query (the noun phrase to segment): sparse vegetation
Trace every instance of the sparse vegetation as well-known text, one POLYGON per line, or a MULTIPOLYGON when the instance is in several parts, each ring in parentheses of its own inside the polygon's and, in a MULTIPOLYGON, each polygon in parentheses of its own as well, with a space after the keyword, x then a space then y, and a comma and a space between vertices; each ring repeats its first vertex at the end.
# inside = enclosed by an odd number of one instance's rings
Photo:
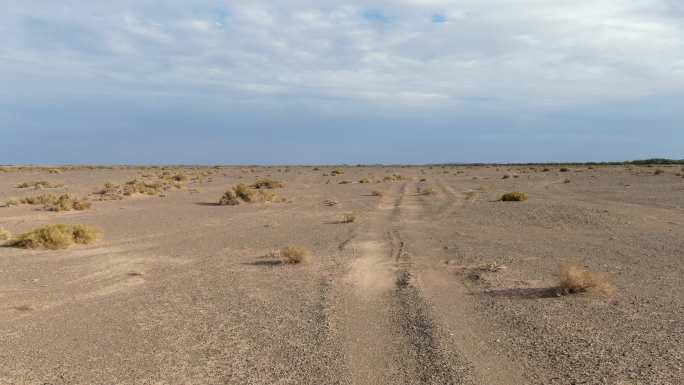
POLYGON ((62 249, 67 248, 73 244, 89 244, 95 242, 100 236, 100 232, 88 226, 78 224, 74 225, 56 224, 42 227, 20 235, 15 239, 11 241, 8 245, 14 247, 33 249, 62 249))
POLYGON ((250 186, 251 188, 258 189, 266 188, 267 189, 273 189, 285 187, 283 183, 279 181, 270 179, 261 179, 256 182, 250 186))
POLYGON ((45 210, 54 211, 59 211, 84 210, 89 209, 92 205, 92 203, 85 199, 79 199, 69 194, 63 194, 58 196, 51 194, 43 194, 39 195, 22 198, 19 203, 33 205, 44 205, 45 210))
POLYGON ((371 179, 369 178, 363 178, 359 180, 359 183, 362 184, 366 184, 371 183, 371 179))
POLYGON ((665 173, 664 170, 660 169, 657 169, 654 171, 654 175, 661 175, 665 173))
POLYGON ((290 264, 299 264, 308 262, 310 259, 312 254, 307 248, 300 246, 287 246, 271 254, 271 256, 281 259, 283 263, 290 264))
POLYGON ((614 289, 604 274, 590 272, 589 270, 575 264, 565 264, 560 267, 559 280, 559 294, 564 295, 584 292, 590 290, 608 294, 612 293, 614 289))
POLYGON ((63 184, 58 183, 54 183, 42 180, 38 180, 40 181, 34 181, 24 182, 17 185, 16 184, 16 188, 32 188, 36 189, 47 188, 58 188, 63 187, 63 184))
POLYGON ((343 171, 339 169, 335 169, 330 172, 330 176, 336 176, 344 174, 344 171, 343 171))
POLYGON ((371 193, 372 196, 382 197, 385 194, 382 191, 378 190, 373 190, 371 193))
POLYGON ((357 218, 357 214, 352 212, 348 213, 346 213, 342 214, 342 216, 339 222, 340 223, 351 223, 356 222, 357 218))
POLYGON ((233 190, 227 190, 220 199, 218 203, 220 205, 228 205, 232 206, 234 205, 238 205, 240 202, 237 196, 233 190))
POLYGON ((270 202, 275 201, 275 194, 268 190, 252 188, 242 183, 236 186, 231 190, 226 191, 219 201, 219 205, 235 205, 239 204, 241 200, 247 203, 270 202))
POLYGON ((9 231, 1 227, 0 228, 0 243, 7 241, 11 239, 12 235, 9 231))
POLYGON ((433 188, 427 187, 423 188, 422 188, 418 191, 418 195, 425 196, 432 195, 436 194, 436 192, 433 188))
POLYGON ((508 202, 516 201, 517 202, 527 201, 528 200, 528 196, 526 193, 522 192, 511 192, 503 195, 500 199, 501 201, 508 202))

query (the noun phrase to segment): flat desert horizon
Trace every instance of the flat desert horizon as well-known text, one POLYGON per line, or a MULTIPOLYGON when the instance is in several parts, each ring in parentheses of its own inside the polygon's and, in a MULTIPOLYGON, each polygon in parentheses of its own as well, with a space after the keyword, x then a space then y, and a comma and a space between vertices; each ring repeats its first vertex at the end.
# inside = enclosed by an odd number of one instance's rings
POLYGON ((684 317, 684 169, 682 165, 584 165, 484 166, 307 166, 3 167, 0 171, 0 293, 0 384, 682 384, 684 317))

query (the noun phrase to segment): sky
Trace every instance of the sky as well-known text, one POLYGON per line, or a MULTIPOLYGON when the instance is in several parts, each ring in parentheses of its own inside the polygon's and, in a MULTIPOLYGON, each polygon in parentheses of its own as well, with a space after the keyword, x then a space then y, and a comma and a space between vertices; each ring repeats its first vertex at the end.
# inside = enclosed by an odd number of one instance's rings
POLYGON ((114 0, 0 0, 0 164, 280 164, 607 161, 655 157, 684 158, 684 2, 677 0, 399 0, 393 1, 265 0, 114 0))

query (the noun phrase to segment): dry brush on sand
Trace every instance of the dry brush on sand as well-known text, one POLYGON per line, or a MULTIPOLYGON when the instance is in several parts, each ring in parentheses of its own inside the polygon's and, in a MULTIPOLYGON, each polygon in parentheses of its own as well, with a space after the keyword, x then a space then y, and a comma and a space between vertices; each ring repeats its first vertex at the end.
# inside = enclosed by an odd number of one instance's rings
POLYGON ((91 244, 101 237, 100 231, 86 225, 78 224, 71 225, 63 224, 55 224, 41 227, 19 235, 7 243, 7 246, 31 249, 64 249, 74 244, 91 244))
POLYGON ((238 184, 238 185, 229 190, 227 190, 219 200, 218 205, 237 205, 242 202, 251 203, 263 203, 275 201, 276 195, 267 189, 250 187, 244 184, 238 184))

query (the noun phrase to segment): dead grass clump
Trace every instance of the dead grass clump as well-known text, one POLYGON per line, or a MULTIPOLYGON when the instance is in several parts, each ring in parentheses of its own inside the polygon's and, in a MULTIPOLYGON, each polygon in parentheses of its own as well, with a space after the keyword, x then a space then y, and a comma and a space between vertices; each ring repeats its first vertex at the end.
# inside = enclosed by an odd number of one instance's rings
POLYGON ((151 182, 138 179, 133 180, 129 181, 123 186, 122 193, 126 196, 130 196, 134 194, 138 194, 155 195, 163 191, 164 189, 161 183, 157 182, 151 182))
POLYGON ((101 201, 110 200, 123 200, 123 195, 122 197, 123 192, 119 185, 117 185, 111 182, 105 182, 105 183, 102 189, 97 191, 92 194, 98 196, 96 199, 101 201))
POLYGON ((372 196, 382 197, 385 194, 382 191, 378 190, 373 190, 371 193, 372 196))
POLYGON ((11 239, 12 235, 9 231, 1 227, 0 228, 0 242, 2 242, 7 241, 11 239))
POLYGON ((344 171, 343 171, 339 169, 335 169, 330 172, 330 176, 336 176, 344 174, 344 171))
POLYGON ((23 204, 36 205, 40 204, 43 205, 50 205, 56 203, 58 199, 58 197, 52 194, 43 194, 39 195, 21 198, 19 202, 23 204))
POLYGON ((664 174, 664 170, 660 169, 656 169, 654 172, 654 175, 660 175, 664 174))
POLYGON ((53 203, 46 204, 45 209, 52 211, 71 211, 73 210, 80 211, 88 209, 92 206, 92 203, 85 199, 79 199, 72 196, 68 194, 64 194, 56 198, 58 199, 53 203))
POLYGON ((284 263, 289 264, 298 264, 308 262, 310 259, 312 254, 307 248, 300 246, 288 246, 283 248, 276 253, 278 257, 282 259, 284 263))
POLYGON ((401 181, 406 180, 406 177, 403 176, 399 174, 393 174, 389 176, 385 176, 383 179, 383 181, 391 181, 389 182, 397 181, 401 181))
POLYGON ((36 181, 24 182, 17 185, 16 184, 16 188, 32 188, 36 189, 47 188, 58 188, 63 187, 63 184, 55 183, 47 182, 49 181, 39 180, 41 181, 36 181))
POLYGON ((357 218, 357 214, 352 212, 350 213, 344 213, 339 221, 339 223, 352 223, 356 222, 357 218))
POLYGON ((340 181, 339 184, 351 184, 351 182, 347 180, 342 180, 344 181, 340 181))
POLYGON ((359 183, 362 184, 366 184, 371 183, 371 179, 369 178, 363 178, 359 180, 359 183))
POLYGON ((502 179, 509 179, 511 176, 508 174, 504 174, 506 175, 503 175, 502 179))
POLYGON ((281 182, 276 180, 268 179, 261 179, 256 182, 250 186, 251 188, 258 189, 263 189, 261 188, 270 189, 283 188, 284 186, 285 185, 281 182))
POLYGON ((245 202, 249 203, 270 202, 275 200, 275 195, 273 192, 261 189, 255 189, 251 188, 244 184, 238 184, 233 190, 237 198, 241 199, 245 202))
POLYGON ((615 290, 609 282, 605 274, 591 272, 584 268, 575 264, 565 264, 560 267, 559 280, 559 294, 564 295, 584 292, 590 290, 600 292, 606 294, 610 294, 615 290))
POLYGON ((436 193, 436 192, 433 188, 427 187, 425 188, 421 188, 418 193, 418 195, 424 196, 435 195, 436 193))
POLYGON ((76 225, 56 224, 42 227, 20 235, 14 240, 9 243, 9 246, 31 249, 63 249, 68 247, 75 243, 80 244, 88 244, 92 243, 98 239, 100 235, 99 231, 84 225, 76 225))
POLYGON ((46 169, 49 174, 61 174, 63 171, 61 169, 55 168, 46 169))
POLYGON ((568 172, 570 171, 569 168, 563 167, 558 170, 561 172, 568 172))
POLYGON ((227 190, 220 199, 218 203, 220 205, 230 205, 228 206, 238 205, 240 202, 237 196, 233 190, 227 190))
POLYGON ((507 193, 503 195, 500 199, 502 201, 507 202, 514 201, 519 202, 526 201, 528 200, 528 196, 526 193, 522 192, 510 192, 512 193, 507 193))

